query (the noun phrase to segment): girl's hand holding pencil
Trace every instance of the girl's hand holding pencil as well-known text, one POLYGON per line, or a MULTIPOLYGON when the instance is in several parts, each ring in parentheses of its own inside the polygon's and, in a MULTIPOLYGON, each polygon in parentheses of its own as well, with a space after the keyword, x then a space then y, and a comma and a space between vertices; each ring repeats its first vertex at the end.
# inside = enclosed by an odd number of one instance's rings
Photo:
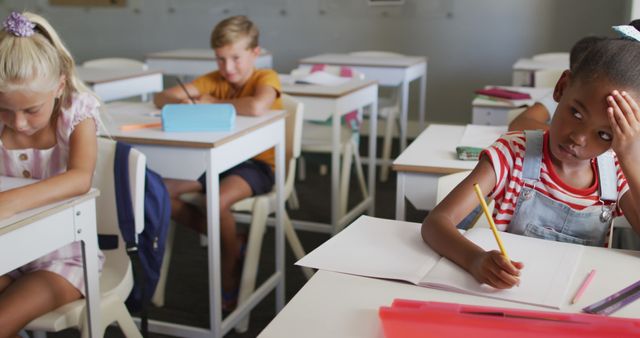
POLYGON ((519 284, 520 269, 524 267, 523 263, 519 262, 511 261, 508 256, 492 217, 490 214, 482 193, 478 184, 474 184, 474 189, 480 202, 480 204, 487 219, 498 244, 500 251, 495 250, 486 252, 475 258, 471 265, 469 272, 480 282, 491 286, 498 289, 504 289, 512 287, 519 284))

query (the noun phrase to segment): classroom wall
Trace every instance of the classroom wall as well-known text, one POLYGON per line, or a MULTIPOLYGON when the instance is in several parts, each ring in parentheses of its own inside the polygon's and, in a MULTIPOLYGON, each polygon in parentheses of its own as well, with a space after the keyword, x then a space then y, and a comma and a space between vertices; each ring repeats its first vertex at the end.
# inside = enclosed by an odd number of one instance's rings
MULTIPOLYGON (((629 18, 630 2, 625 0, 406 0, 402 7, 370 7, 364 0, 128 0, 125 8, 94 8, 50 6, 47 0, 0 0, 0 13, 4 18, 10 9, 27 9, 41 13, 50 20, 62 36, 79 62, 96 57, 118 56, 143 59, 145 53, 178 48, 207 48, 209 33, 216 22, 229 15, 247 14, 262 28, 261 44, 273 53, 276 71, 287 72, 294 68, 300 58, 324 52, 346 52, 358 50, 388 50, 407 54, 428 56, 427 105, 427 122, 467 123, 470 119, 472 91, 486 84, 509 84, 511 80, 511 66, 520 57, 551 51, 568 51, 574 41, 587 34, 609 35, 611 25, 625 23, 629 18)), ((411 103, 410 119, 417 120, 417 99, 411 103)), ((412 87, 412 95, 417 91, 417 84, 412 87)))

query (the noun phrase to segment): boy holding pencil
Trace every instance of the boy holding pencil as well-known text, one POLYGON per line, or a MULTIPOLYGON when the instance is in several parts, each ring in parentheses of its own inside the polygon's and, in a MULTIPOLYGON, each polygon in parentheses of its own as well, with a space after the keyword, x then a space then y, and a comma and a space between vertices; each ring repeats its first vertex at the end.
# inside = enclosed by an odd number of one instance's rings
MULTIPOLYGON (((255 62, 260 53, 258 42, 259 33, 257 28, 246 16, 235 16, 226 19, 217 24, 211 35, 211 46, 215 53, 218 70, 198 77, 192 82, 175 86, 157 94, 154 98, 155 105, 159 108, 169 103, 229 103, 234 105, 237 115, 258 116, 267 112, 271 109, 281 109, 280 91, 281 87, 277 73, 272 70, 255 68, 255 62)), ((222 251, 221 259, 222 271, 223 310, 229 311, 236 307, 242 262, 241 241, 237 235, 235 220, 230 207, 240 200, 271 191, 274 181, 275 152, 271 149, 221 174, 220 188, 220 224, 222 251)), ((191 192, 206 192, 206 179, 203 174, 198 180, 181 180, 165 179, 172 201, 172 218, 178 223, 186 225, 201 233, 206 233, 206 216, 195 207, 182 201, 180 195, 191 192)))

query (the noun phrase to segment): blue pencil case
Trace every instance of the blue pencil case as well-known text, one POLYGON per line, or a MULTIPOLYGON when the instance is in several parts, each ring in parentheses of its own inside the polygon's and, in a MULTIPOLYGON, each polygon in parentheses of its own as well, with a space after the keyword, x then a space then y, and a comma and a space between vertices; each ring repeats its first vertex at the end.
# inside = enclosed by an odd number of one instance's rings
POLYGON ((223 131, 229 131, 233 129, 235 122, 236 111, 232 104, 167 104, 162 109, 161 113, 163 130, 167 132, 200 132, 223 131))

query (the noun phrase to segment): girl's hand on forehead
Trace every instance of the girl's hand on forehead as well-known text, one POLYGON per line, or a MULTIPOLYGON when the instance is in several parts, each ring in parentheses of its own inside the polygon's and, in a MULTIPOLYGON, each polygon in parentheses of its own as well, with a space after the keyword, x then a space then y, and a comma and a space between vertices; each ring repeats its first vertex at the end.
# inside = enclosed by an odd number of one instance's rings
POLYGON ((613 134, 613 138, 611 146, 614 151, 621 160, 625 158, 640 158, 640 128, 640 107, 630 94, 624 91, 620 92, 615 90, 607 98, 608 107, 607 111, 613 134))

